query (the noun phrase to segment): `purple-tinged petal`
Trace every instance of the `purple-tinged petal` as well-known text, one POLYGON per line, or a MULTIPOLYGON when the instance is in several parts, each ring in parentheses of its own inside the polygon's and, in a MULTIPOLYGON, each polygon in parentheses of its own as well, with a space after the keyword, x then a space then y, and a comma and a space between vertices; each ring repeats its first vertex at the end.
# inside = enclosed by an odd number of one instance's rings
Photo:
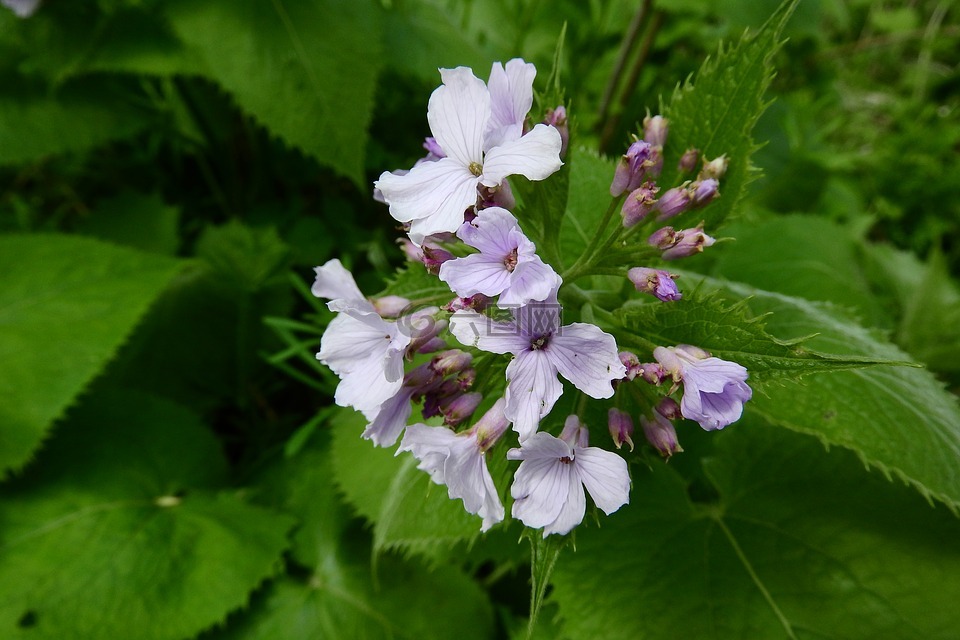
POLYGON ((557 370, 546 352, 541 350, 521 352, 508 366, 506 370, 507 385, 505 397, 506 403, 505 415, 513 422, 513 427, 518 433, 521 442, 532 436, 537 430, 540 420, 548 414, 562 394, 562 385, 557 378, 557 370))
POLYGON ((448 261, 442 264, 438 275, 440 280, 446 282, 457 295, 464 298, 473 296, 479 293, 488 296, 495 296, 507 289, 511 281, 511 273, 506 269, 503 259, 493 255, 482 253, 479 253, 448 261))
POLYGON ((457 233, 458 237, 467 244, 486 254, 501 254, 505 256, 516 249, 518 244, 515 232, 519 230, 519 225, 515 217, 505 209, 498 207, 490 207, 479 212, 472 222, 463 224, 457 233))
POLYGON ((629 501, 630 480, 627 465, 624 459, 615 453, 595 447, 576 448, 575 466, 576 472, 597 506, 608 515, 616 511, 629 501))
POLYGON ((530 132, 518 139, 493 148, 484 156, 483 171, 480 181, 483 185, 492 187, 498 185, 507 177, 513 175, 522 175, 531 180, 543 180, 558 170, 562 165, 559 154, 562 143, 560 135, 555 128, 538 123, 530 132))
POLYGON ((543 529, 543 537, 553 534, 564 535, 581 523, 585 514, 586 504, 583 485, 578 475, 574 464, 560 464, 571 469, 568 478, 568 488, 566 494, 566 499, 556 519, 543 529))
POLYGON ((612 381, 624 378, 626 369, 620 360, 615 339, 594 325, 583 323, 574 323, 564 327, 552 337, 545 351, 560 374, 582 391, 595 398, 610 398, 614 392, 612 381))
POLYGON ((532 302, 545 301, 562 283, 562 279, 551 267, 534 255, 518 263, 512 274, 509 287, 504 290, 498 301, 498 306, 502 308, 507 306, 524 305, 532 302))
POLYGON ((440 69, 443 85, 434 90, 429 100, 427 118, 433 136, 447 157, 468 168, 471 163, 481 163, 483 159, 483 138, 490 115, 490 96, 485 83, 474 76, 472 70, 466 67, 458 67, 454 69, 440 69))
MULTIPOLYGON (((511 489, 511 494, 515 501, 512 510, 513 516, 533 528, 539 528, 550 524, 557 518, 567 499, 572 476, 570 464, 563 464, 557 456, 543 457, 536 456, 525 459, 516 472, 511 489)), ((544 436, 557 440, 548 434, 537 434, 533 437, 544 436)))
POLYGON ((375 418, 366 428, 362 434, 363 438, 372 440, 376 446, 383 447, 392 446, 406 427, 412 412, 409 389, 404 389, 383 403, 375 418))
POLYGON ((491 102, 491 117, 488 123, 485 144, 486 150, 507 141, 519 138, 522 133, 523 122, 533 103, 533 84, 536 74, 535 66, 520 59, 511 59, 504 67, 500 62, 493 63, 488 83, 491 102))
POLYGON ((713 393, 718 393, 723 391, 727 383, 731 381, 746 381, 748 374, 746 368, 735 362, 727 361, 714 357, 692 362, 685 358, 681 357, 682 363, 682 374, 685 384, 694 385, 702 392, 713 393))
POLYGON ((449 325, 451 333, 464 345, 473 346, 483 351, 500 354, 509 353, 517 354, 530 346, 529 338, 524 335, 514 323, 497 322, 486 316, 470 310, 458 310, 451 316, 449 325))

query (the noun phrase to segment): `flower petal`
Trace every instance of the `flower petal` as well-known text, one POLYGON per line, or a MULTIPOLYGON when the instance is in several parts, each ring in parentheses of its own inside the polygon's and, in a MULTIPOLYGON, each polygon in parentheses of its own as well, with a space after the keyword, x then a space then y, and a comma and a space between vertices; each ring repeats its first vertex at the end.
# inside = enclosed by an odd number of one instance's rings
POLYGON ((480 211, 472 222, 464 224, 457 232, 458 237, 467 244, 486 254, 498 255, 504 258, 518 247, 518 240, 514 232, 520 231, 518 221, 511 213, 500 207, 490 207, 480 211))
POLYGON ((625 460, 615 453, 595 447, 576 448, 575 466, 580 479, 598 507, 608 515, 614 512, 629 501, 630 478, 625 460))
POLYGON ((529 338, 522 334, 514 323, 496 321, 486 316, 470 310, 458 310, 449 319, 449 330, 464 345, 476 347, 484 351, 501 354, 508 353, 519 353, 530 346, 529 338))
MULTIPOLYGON (((586 504, 583 485, 573 469, 569 475, 567 496, 562 508, 554 521, 544 528, 543 533, 544 538, 551 534, 565 534, 581 523, 585 514, 586 504)), ((563 465, 569 467, 574 465, 563 465)))
POLYGON ((484 142, 487 149, 497 146, 506 141, 518 139, 522 133, 523 122, 533 103, 533 84, 536 74, 535 66, 520 59, 516 58, 507 62, 506 67, 498 62, 492 65, 488 85, 491 101, 491 117, 488 123, 484 142))
POLYGON ((498 306, 502 308, 510 306, 523 305, 535 301, 545 301, 562 283, 562 279, 551 267, 543 262, 537 255, 519 262, 514 270, 508 287, 498 300, 498 306))
POLYGON ((447 283, 456 294, 461 297, 469 297, 479 293, 492 297, 500 294, 510 285, 511 275, 505 265, 503 260, 484 253, 478 253, 461 258, 447 261, 440 265, 439 279, 447 283))
POLYGON ((490 187, 497 186, 507 177, 513 175, 522 175, 531 180, 542 180, 557 171, 562 165, 559 155, 562 144, 560 134, 555 128, 542 124, 537 124, 531 131, 516 140, 508 142, 491 149, 484 158, 482 175, 480 181, 484 185, 490 187))
POLYGON ((405 388, 381 404, 380 409, 375 418, 364 430, 362 437, 373 441, 376 446, 385 447, 393 445, 406 426, 412 412, 411 395, 409 389, 405 388))
POLYGON ((343 267, 339 259, 331 259, 322 266, 313 268, 316 274, 315 281, 310 291, 315 297, 330 299, 366 300, 364 296, 357 285, 350 271, 343 267))
POLYGON ((472 163, 482 163, 483 137, 490 115, 490 96, 485 84, 475 76, 470 68, 458 67, 454 69, 440 69, 443 85, 434 90, 429 100, 427 118, 433 136, 447 156, 466 168, 472 163))
POLYGON ((529 350, 520 353, 508 366, 506 370, 507 381, 505 414, 513 423, 513 428, 518 432, 521 443, 535 433, 541 419, 549 413, 562 394, 563 388, 557 377, 557 370, 544 350, 529 350))
POLYGON ((529 460, 522 463, 516 473, 511 488, 511 494, 514 499, 512 515, 531 528, 543 527, 555 521, 567 501, 572 474, 570 465, 562 463, 559 459, 538 458, 534 460, 529 460))
POLYGON ((615 338, 594 325, 586 323, 574 323, 563 327, 552 337, 545 351, 560 374, 582 391, 595 398, 610 398, 614 392, 611 381, 625 377, 626 370, 619 358, 615 338))

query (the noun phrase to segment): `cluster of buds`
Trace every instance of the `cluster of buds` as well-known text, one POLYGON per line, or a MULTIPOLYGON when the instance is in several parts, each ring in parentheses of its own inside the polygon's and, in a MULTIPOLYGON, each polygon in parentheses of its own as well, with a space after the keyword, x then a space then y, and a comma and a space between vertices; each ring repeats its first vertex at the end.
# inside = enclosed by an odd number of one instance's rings
POLYGON ((648 244, 660 250, 662 259, 667 260, 674 260, 694 255, 703 251, 705 247, 713 246, 715 239, 703 232, 703 222, 696 227, 677 231, 672 227, 663 227, 652 234, 648 239, 648 244))
MULTIPOLYGON (((651 419, 641 414, 639 421, 645 437, 658 453, 667 458, 682 451, 673 421, 682 418, 679 405, 676 401, 666 396, 653 408, 651 419)), ((634 443, 632 438, 635 428, 630 414, 617 408, 611 408, 608 413, 608 429, 615 446, 620 449, 625 443, 629 445, 630 451, 634 451, 634 443)))

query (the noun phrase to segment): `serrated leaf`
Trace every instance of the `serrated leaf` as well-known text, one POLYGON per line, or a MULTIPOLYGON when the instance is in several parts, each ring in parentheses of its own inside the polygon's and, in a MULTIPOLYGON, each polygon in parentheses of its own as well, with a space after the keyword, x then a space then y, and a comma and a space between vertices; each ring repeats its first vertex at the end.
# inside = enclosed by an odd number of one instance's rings
POLYGON ((360 438, 365 422, 361 414, 345 411, 332 421, 335 481, 356 511, 373 523, 375 550, 400 549, 437 557, 458 542, 474 538, 480 533, 481 519, 464 511, 462 501, 448 499, 446 488, 432 483, 428 474, 417 469, 417 460, 409 454, 395 456, 393 450, 375 447, 368 441, 360 438))
POLYGON ((3 486, 0 504, 0 635, 7 638, 119 638, 134 632, 145 640, 176 640, 193 635, 224 618, 227 612, 244 604, 251 590, 276 571, 291 519, 242 502, 235 495, 213 492, 226 478, 226 464, 218 442, 193 414, 172 404, 142 394, 118 391, 94 395, 76 409, 41 455, 42 462, 19 479, 3 486))
POLYGON ((709 233, 715 232, 736 207, 745 194, 747 185, 752 179, 750 157, 757 147, 751 137, 752 129, 765 108, 764 94, 773 76, 770 60, 781 44, 781 32, 792 14, 798 0, 785 0, 762 28, 754 34, 747 34, 734 46, 722 47, 715 57, 705 62, 692 81, 677 88, 663 112, 670 122, 669 137, 664 149, 664 169, 660 184, 673 185, 678 181, 677 165, 681 156, 687 149, 694 148, 701 150, 701 158, 713 159, 725 153, 730 163, 720 183, 721 197, 705 208, 681 214, 674 222, 677 227, 693 226, 702 219, 709 233))
POLYGON ((160 256, 141 253, 85 238, 53 235, 0 237, 0 269, 5 274, 0 284, 0 356, 5 364, 0 379, 0 469, 21 468, 41 441, 52 423, 110 360, 147 309, 181 267, 180 262, 160 256))
POLYGON ((375 3, 369 0, 346 3, 332 1, 282 0, 250 3, 198 3, 187 0, 170 2, 164 10, 176 34, 200 61, 205 74, 232 93, 240 106, 278 136, 364 187, 363 162, 367 127, 371 116, 376 77, 382 60, 380 52, 382 22, 375 3))
POLYGON ((960 623, 960 613, 953 604, 960 595, 960 552, 953 542, 960 533, 960 523, 944 508, 932 509, 904 486, 890 484, 876 474, 866 473, 853 455, 838 449, 827 454, 815 439, 779 430, 758 421, 745 421, 718 435, 716 457, 708 461, 707 473, 720 497, 717 503, 692 503, 683 479, 666 465, 657 465, 651 472, 635 467, 631 504, 603 521, 602 528, 579 528, 576 553, 565 554, 555 570, 553 600, 559 605, 566 632, 573 637, 591 637, 602 627, 605 640, 697 638, 870 638, 895 640, 952 638, 960 623))
MULTIPOLYGON (((858 370, 823 373, 805 378, 801 383, 788 382, 781 386, 768 385, 746 405, 748 411, 759 413, 774 424, 817 436, 826 444, 843 446, 856 452, 864 462, 903 479, 925 495, 935 497, 956 508, 960 503, 960 412, 955 395, 948 394, 930 372, 914 367, 884 366, 858 370)), ((824 304, 754 289, 745 285, 706 279, 704 287, 721 291, 732 299, 743 300, 754 314, 770 313, 766 320, 766 330, 785 341, 809 335, 803 346, 822 352, 884 360, 910 361, 910 357, 878 334, 858 325, 841 310, 824 304)))

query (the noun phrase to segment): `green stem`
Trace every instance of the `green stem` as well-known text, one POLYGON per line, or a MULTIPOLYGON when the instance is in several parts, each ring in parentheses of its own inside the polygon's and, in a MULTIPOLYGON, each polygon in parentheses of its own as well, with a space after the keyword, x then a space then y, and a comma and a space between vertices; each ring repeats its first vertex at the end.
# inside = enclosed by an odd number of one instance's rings
POLYGON ((607 228, 612 218, 619 208, 622 200, 624 196, 622 194, 612 199, 605 213, 597 231, 592 237, 581 255, 575 263, 561 275, 564 282, 571 282, 582 276, 593 264, 595 260, 598 246, 600 245, 600 240, 607 228))

